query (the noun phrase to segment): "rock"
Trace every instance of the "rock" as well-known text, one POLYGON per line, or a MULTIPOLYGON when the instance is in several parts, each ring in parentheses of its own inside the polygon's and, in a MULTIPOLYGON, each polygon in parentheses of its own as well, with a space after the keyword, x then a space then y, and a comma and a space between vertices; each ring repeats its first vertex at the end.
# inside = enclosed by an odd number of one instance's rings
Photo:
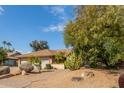
POLYGON ((27 73, 31 72, 34 68, 31 63, 22 63, 19 67, 22 72, 23 70, 27 73))
POLYGON ((26 71, 23 70, 22 73, 23 76, 27 74, 26 71))
POLYGON ((122 88, 124 88, 124 74, 121 74, 119 77, 118 84, 119 82, 119 87, 122 88))
POLYGON ((89 71, 87 72, 88 71, 81 73, 81 76, 83 79, 90 78, 94 77, 96 75, 92 72, 89 71))
POLYGON ((1 66, 0 69, 0 75, 6 74, 10 73, 10 67, 8 66, 1 66))
POLYGON ((84 79, 81 77, 72 77, 72 79, 70 80, 75 81, 80 81, 84 79))
POLYGON ((86 68, 90 68, 90 65, 86 64, 83 66, 86 68))
POLYGON ((32 72, 37 72, 35 73, 41 72, 41 69, 39 65, 35 65, 33 64, 34 69, 33 70, 32 72))
POLYGON ((14 76, 17 75, 21 74, 21 70, 18 68, 16 68, 9 73, 14 76))
POLYGON ((86 76, 89 78, 94 77, 96 75, 92 72, 86 72, 86 76))
POLYGON ((84 72, 83 74, 82 72, 81 77, 84 78, 85 76, 84 72))

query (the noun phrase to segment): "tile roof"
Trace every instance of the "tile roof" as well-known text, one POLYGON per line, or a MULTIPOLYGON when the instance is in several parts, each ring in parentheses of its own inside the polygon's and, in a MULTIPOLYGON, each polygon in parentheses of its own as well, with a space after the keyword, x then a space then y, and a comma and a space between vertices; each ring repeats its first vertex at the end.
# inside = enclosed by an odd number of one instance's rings
POLYGON ((69 49, 55 50, 44 49, 44 50, 37 51, 25 54, 17 56, 18 58, 22 58, 33 57, 41 57, 54 56, 57 52, 61 51, 62 52, 69 52, 70 50, 69 49))
POLYGON ((21 55, 21 53, 16 51, 14 52, 8 52, 7 55, 7 59, 16 59, 14 60, 18 59, 17 56, 20 55, 21 55))
POLYGON ((43 50, 38 51, 25 54, 17 56, 18 58, 29 57, 40 57, 51 56, 55 55, 56 51, 52 50, 45 49, 43 50))

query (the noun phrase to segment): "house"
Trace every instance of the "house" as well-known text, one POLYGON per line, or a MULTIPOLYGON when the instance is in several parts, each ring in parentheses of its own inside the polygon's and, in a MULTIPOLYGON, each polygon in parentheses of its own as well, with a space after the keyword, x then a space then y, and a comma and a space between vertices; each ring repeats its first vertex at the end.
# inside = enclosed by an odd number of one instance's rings
POLYGON ((21 53, 16 51, 14 52, 9 52, 7 53, 7 57, 5 61, 4 60, 3 65, 8 66, 17 66, 19 64, 17 63, 18 59, 17 56, 21 55, 21 53))
POLYGON ((42 68, 45 68, 46 66, 46 64, 50 64, 54 62, 55 61, 55 57, 56 53, 60 51, 62 52, 66 51, 64 52, 70 52, 66 50, 68 49, 60 50, 53 50, 45 49, 43 50, 42 50, 30 53, 21 55, 18 56, 18 65, 20 65, 22 63, 29 62, 30 58, 35 57, 37 57, 41 59, 42 64, 42 68))

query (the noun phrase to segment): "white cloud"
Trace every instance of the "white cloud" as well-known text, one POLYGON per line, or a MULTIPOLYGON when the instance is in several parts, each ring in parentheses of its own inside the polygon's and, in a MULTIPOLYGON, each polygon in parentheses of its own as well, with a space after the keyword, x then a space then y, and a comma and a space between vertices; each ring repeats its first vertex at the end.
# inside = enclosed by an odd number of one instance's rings
POLYGON ((56 24, 52 24, 47 27, 43 27, 40 29, 44 32, 63 32, 64 31, 64 27, 66 23, 69 18, 69 14, 68 16, 66 9, 67 6, 57 5, 53 6, 46 6, 43 8, 48 10, 46 11, 48 11, 54 16, 57 18, 58 18, 62 21, 59 21, 59 23, 55 25, 56 24))
POLYGON ((56 16, 61 14, 64 15, 65 13, 64 6, 52 6, 51 9, 51 13, 52 13, 56 16))
POLYGON ((67 20, 68 17, 65 11, 65 7, 67 6, 52 6, 51 8, 51 12, 54 16, 58 17, 64 21, 67 20))
POLYGON ((3 14, 4 10, 2 6, 0 6, 0 15, 3 14))
POLYGON ((67 20, 68 16, 69 15, 67 15, 65 10, 66 6, 62 5, 64 6, 60 5, 55 5, 53 6, 44 6, 44 9, 46 9, 52 14, 63 21, 67 20))
POLYGON ((56 25, 51 25, 46 28, 42 28, 42 31, 45 32, 63 32, 64 30, 64 24, 58 24, 56 25))

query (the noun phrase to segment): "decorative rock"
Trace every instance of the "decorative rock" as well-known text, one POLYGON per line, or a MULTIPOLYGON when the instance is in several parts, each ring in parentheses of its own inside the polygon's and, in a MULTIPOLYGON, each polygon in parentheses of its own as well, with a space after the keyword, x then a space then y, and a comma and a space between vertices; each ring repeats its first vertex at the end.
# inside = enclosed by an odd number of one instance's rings
POLYGON ((124 88, 124 74, 121 74, 118 81, 119 85, 120 88, 124 88))
POLYGON ((19 67, 22 72, 24 70, 26 73, 31 72, 34 68, 31 63, 22 63, 19 67))
POLYGON ((14 70, 9 73, 14 76, 17 75, 21 74, 21 70, 18 68, 14 69, 14 70))
POLYGON ((22 74, 23 76, 27 74, 23 69, 22 74))
POLYGON ((33 64, 34 69, 33 70, 32 72, 41 72, 41 69, 39 65, 35 65, 33 64))
POLYGON ((83 74, 82 72, 81 77, 84 78, 85 76, 84 72, 83 74))
POLYGON ((86 76, 89 78, 94 77, 96 75, 92 72, 86 72, 86 76))
POLYGON ((1 66, 0 69, 0 75, 6 74, 10 73, 10 70, 9 66, 1 66))
POLYGON ((89 71, 90 72, 85 72, 81 73, 81 77, 84 79, 94 77, 96 75, 94 73, 89 71))
POLYGON ((80 81, 84 78, 80 77, 72 77, 72 79, 70 80, 75 81, 80 81))

